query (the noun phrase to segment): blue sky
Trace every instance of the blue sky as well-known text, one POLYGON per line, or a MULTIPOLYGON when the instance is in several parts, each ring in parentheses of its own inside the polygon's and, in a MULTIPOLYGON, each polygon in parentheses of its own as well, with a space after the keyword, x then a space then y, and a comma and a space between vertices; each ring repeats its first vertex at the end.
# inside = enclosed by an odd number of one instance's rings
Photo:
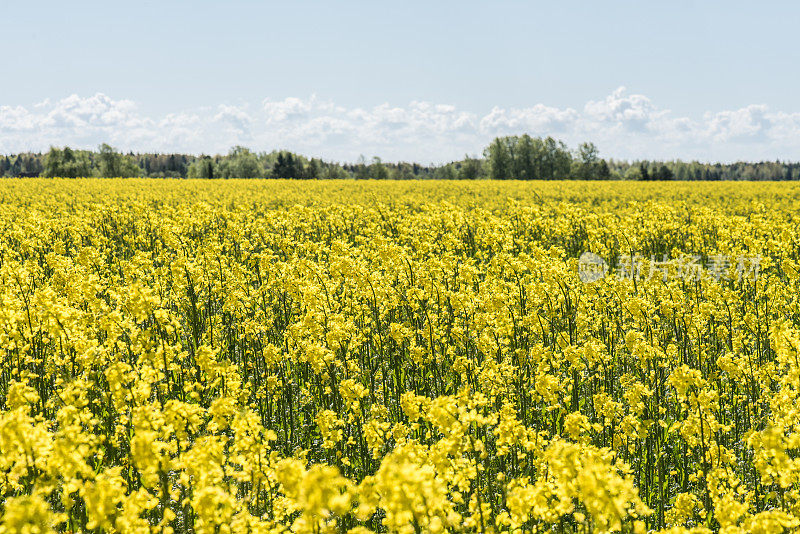
POLYGON ((0 99, 0 152, 46 149, 50 144, 91 147, 106 140, 125 150, 223 152, 236 143, 262 151, 285 147, 328 159, 353 160, 360 154, 392 160, 444 161, 480 151, 493 136, 526 132, 560 138, 573 145, 583 140, 594 140, 604 156, 630 159, 644 157, 712 160, 759 159, 800 159, 800 100, 796 97, 800 73, 800 2, 673 1, 451 2, 247 2, 164 2, 18 2, 3 6, 0 99))

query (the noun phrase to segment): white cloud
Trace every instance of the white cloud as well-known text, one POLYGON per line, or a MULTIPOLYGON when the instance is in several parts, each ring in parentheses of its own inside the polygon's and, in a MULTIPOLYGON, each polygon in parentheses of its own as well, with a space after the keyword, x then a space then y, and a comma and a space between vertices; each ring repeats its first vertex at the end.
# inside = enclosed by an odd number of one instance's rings
POLYGON ((0 153, 47 149, 51 145, 91 148, 108 141, 122 150, 222 153, 238 143, 258 150, 289 149, 329 159, 355 161, 361 153, 368 157, 376 154, 386 160, 445 161, 479 153, 494 136, 525 133, 540 136, 552 135, 574 146, 587 139, 596 143, 604 156, 620 158, 674 158, 729 161, 739 159, 800 159, 800 114, 774 110, 760 103, 690 118, 660 107, 645 95, 631 94, 622 86, 609 95, 576 108, 560 108, 539 103, 523 108, 496 107, 482 113, 446 104, 414 100, 406 105, 387 103, 369 108, 347 108, 313 95, 308 98, 288 97, 281 100, 265 100, 258 106, 226 104, 176 112, 160 116, 148 115, 134 102, 101 94, 85 97, 73 95, 57 100, 48 99, 27 107, 0 104, 0 153))
POLYGON ((281 101, 273 102, 268 99, 263 102, 263 107, 266 114, 266 121, 271 123, 274 122, 281 122, 289 120, 305 118, 312 109, 316 103, 316 99, 313 95, 309 101, 304 101, 299 98, 293 97, 288 97, 281 101))
POLYGON ((645 95, 627 94, 625 87, 620 87, 602 101, 589 101, 585 106, 586 117, 608 127, 621 129, 633 132, 643 132, 652 128, 657 128, 658 120, 667 115, 667 111, 657 109, 645 95))
MULTIPOLYGON (((122 127, 129 127, 138 126, 143 119, 135 115, 135 106, 133 102, 128 100, 119 100, 115 101, 105 95, 100 93, 88 98, 82 98, 74 94, 56 103, 46 115, 44 125, 49 127, 70 129, 75 128, 122 127)), ((40 109, 47 108, 47 104, 43 103, 40 109)))
POLYGON ((214 120, 225 124, 236 130, 244 132, 249 131, 253 119, 251 115, 242 107, 224 105, 220 105, 218 113, 214 116, 214 120))
POLYGON ((7 130, 9 132, 18 132, 31 131, 36 130, 37 122, 31 114, 24 107, 20 106, 10 107, 12 106, 0 106, 0 132, 7 130))
POLYGON ((541 104, 537 104, 529 108, 507 110, 495 107, 480 120, 480 131, 487 134, 496 135, 516 134, 522 132, 526 132, 532 135, 544 136, 568 133, 575 128, 580 119, 580 114, 573 109, 569 108, 563 110, 541 104))
POLYGON ((714 114, 707 114, 706 118, 709 125, 709 132, 715 140, 722 142, 755 140, 759 141, 764 140, 773 126, 773 122, 766 105, 751 105, 744 108, 732 111, 725 111, 714 114))

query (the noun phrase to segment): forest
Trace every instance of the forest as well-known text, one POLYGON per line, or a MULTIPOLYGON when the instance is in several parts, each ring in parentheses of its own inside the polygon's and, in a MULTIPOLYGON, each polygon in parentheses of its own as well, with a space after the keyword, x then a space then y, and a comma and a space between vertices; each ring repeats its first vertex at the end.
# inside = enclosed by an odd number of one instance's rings
POLYGON ((369 160, 362 156, 354 163, 327 161, 283 150, 256 152, 241 146, 232 147, 227 154, 208 155, 122 152, 105 143, 94 150, 52 147, 45 153, 27 153, 0 155, 0 177, 132 177, 177 178, 372 179, 433 179, 606 180, 658 181, 671 180, 730 180, 765 181, 800 180, 800 162, 773 161, 720 163, 675 160, 667 161, 638 160, 631 161, 600 158, 597 147, 591 142, 582 143, 575 149, 571 149, 563 142, 550 137, 535 137, 526 134, 494 138, 480 156, 465 155, 464 159, 441 164, 422 164, 414 162, 385 162, 376 156, 369 160))

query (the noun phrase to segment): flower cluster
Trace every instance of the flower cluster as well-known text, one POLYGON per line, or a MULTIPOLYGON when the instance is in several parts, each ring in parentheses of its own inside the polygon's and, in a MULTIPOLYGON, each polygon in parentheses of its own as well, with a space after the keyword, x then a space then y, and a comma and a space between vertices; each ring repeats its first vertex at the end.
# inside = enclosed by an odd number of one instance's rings
POLYGON ((550 184, 542 197, 521 183, 432 184, 88 181, 32 180, 0 185, 0 533, 94 532, 237 533, 501 532, 778 533, 800 529, 800 238, 794 210, 800 189, 771 212, 758 203, 776 186, 755 184, 705 199, 677 184, 606 184, 591 197, 575 182, 550 184), (609 259, 636 252, 657 257, 694 254, 760 257, 759 277, 606 277, 587 285, 580 279, 578 256, 587 249, 609 259))

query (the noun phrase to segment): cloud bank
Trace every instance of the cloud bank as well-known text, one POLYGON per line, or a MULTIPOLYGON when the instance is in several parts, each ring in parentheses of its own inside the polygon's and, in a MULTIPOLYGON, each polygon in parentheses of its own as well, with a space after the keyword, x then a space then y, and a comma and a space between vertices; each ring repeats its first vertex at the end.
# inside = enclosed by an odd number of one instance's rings
POLYGON ((695 159, 706 161, 765 160, 800 160, 800 113, 777 111, 760 104, 693 117, 683 116, 660 107, 645 95, 631 94, 622 86, 609 95, 578 108, 561 108, 538 104, 522 108, 495 107, 482 113, 430 102, 413 101, 403 107, 385 104, 369 108, 348 108, 313 95, 307 98, 289 97, 282 100, 265 100, 259 104, 225 105, 152 116, 131 100, 116 99, 100 93, 87 97, 72 95, 59 100, 48 100, 28 107, 0 105, 0 153, 47 150, 50 145, 92 148, 105 141, 125 151, 224 153, 233 145, 244 145, 256 150, 288 149, 331 160, 354 161, 360 155, 379 156, 388 161, 444 162, 479 153, 494 136, 527 133, 537 136, 551 135, 574 146, 587 139, 595 143, 604 157, 622 158, 695 159))

